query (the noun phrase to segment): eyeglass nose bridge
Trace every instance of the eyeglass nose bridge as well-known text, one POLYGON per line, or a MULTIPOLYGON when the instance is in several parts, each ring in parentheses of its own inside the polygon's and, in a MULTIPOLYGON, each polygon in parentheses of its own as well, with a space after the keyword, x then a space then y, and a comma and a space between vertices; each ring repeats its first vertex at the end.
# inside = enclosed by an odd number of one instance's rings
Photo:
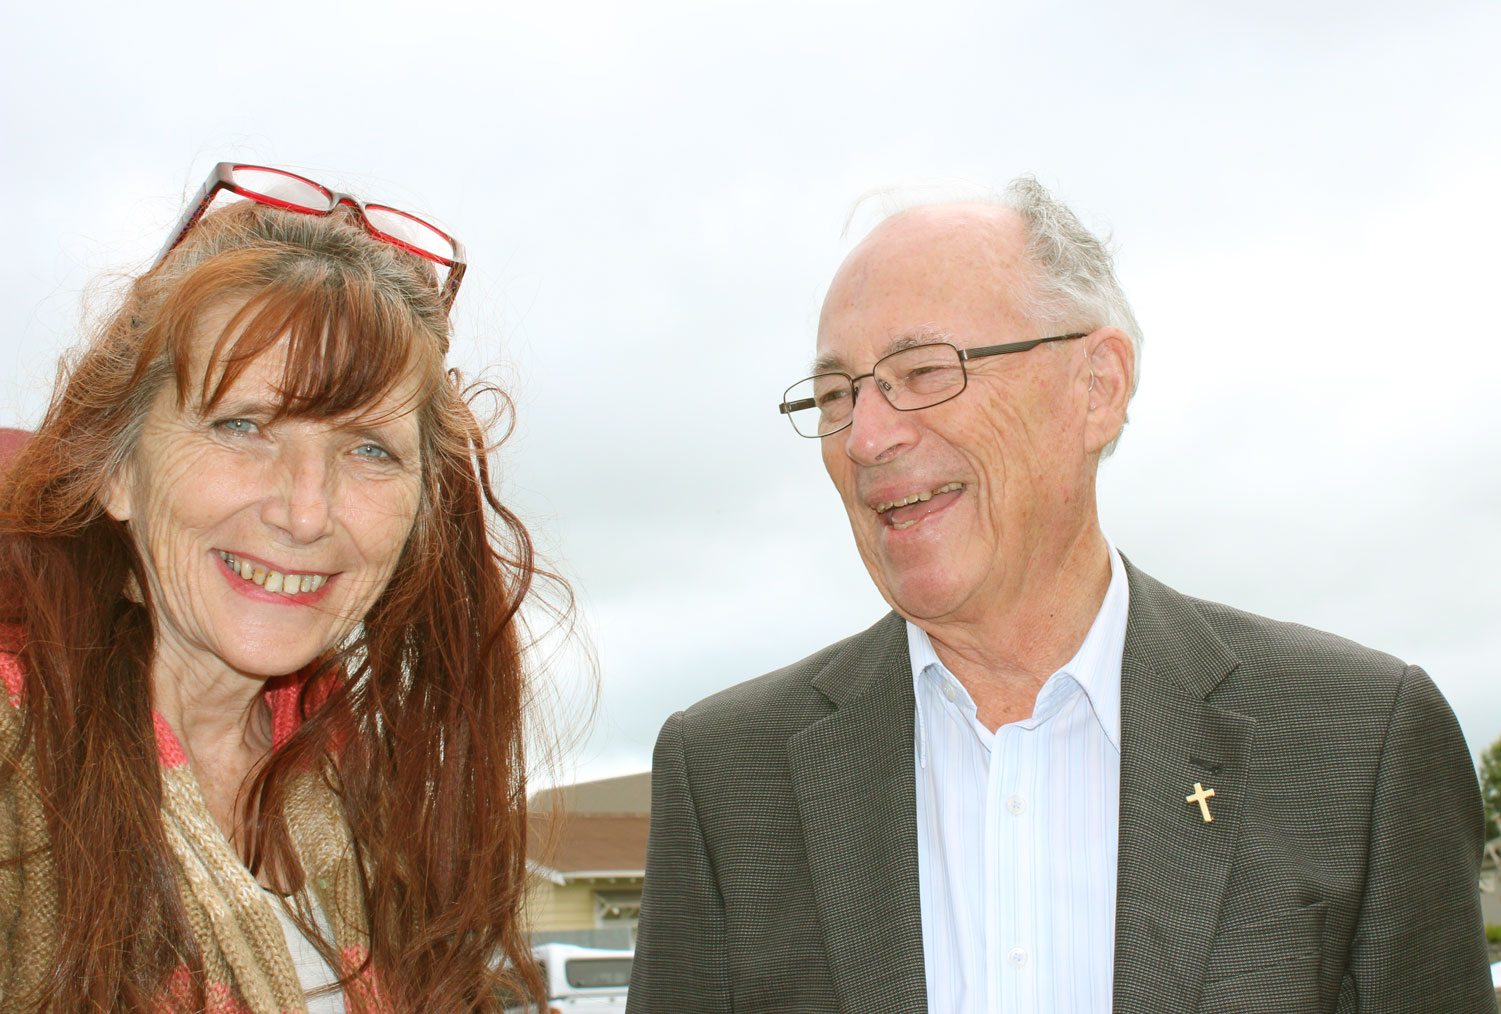
POLYGON ((330 204, 328 214, 332 214, 340 208, 345 207, 352 209, 361 226, 373 234, 387 238, 397 245, 427 259, 432 259, 400 237, 382 229, 371 220, 367 210, 366 202, 348 193, 332 190, 328 190, 330 204))
POLYGON ((849 378, 849 384, 851 391, 851 421, 853 417, 853 413, 858 404, 859 397, 863 380, 872 379, 876 382, 876 388, 881 394, 884 400, 893 408, 898 408, 892 400, 891 393, 894 388, 893 383, 879 376, 874 370, 868 373, 849 378))
POLYGON ((363 224, 368 228, 375 230, 386 236, 385 230, 381 230, 372 223, 367 212, 366 202, 348 193, 330 190, 330 213, 343 206, 347 206, 353 209, 363 224))
POLYGON ((365 211, 364 202, 347 193, 329 190, 330 211, 345 205, 353 207, 361 217, 365 217, 365 211))
MULTIPOLYGON (((444 268, 439 280, 445 305, 451 306, 459 285, 465 273, 464 254, 458 241, 432 224, 419 219, 413 219, 434 234, 441 237, 451 245, 451 256, 445 259, 378 225, 369 216, 367 202, 345 192, 335 191, 325 187, 331 201, 329 214, 343 206, 352 208, 364 229, 390 243, 444 268)), ((377 203, 378 208, 406 218, 414 218, 408 213, 377 203)))

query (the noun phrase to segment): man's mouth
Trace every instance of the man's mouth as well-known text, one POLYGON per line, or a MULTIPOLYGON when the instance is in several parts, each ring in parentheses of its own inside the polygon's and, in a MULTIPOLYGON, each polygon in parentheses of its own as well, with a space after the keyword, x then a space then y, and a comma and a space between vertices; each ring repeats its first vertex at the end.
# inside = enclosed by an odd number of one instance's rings
POLYGON ((947 505, 964 487, 964 483, 955 481, 931 490, 912 494, 903 499, 883 502, 873 505, 873 510, 882 517, 886 524, 897 530, 903 530, 916 524, 925 517, 947 505))
POLYGON ((220 550, 219 555, 232 571, 245 581, 252 582, 270 592, 294 595, 316 591, 326 583, 328 575, 317 573, 285 573, 220 550))

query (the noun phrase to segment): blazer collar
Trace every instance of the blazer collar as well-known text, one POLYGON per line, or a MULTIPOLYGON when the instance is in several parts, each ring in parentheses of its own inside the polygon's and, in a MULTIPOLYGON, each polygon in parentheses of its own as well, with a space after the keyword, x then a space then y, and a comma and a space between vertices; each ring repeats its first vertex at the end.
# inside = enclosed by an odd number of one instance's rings
POLYGON ((1197 1009, 1205 965, 1242 824, 1254 719, 1215 707, 1207 698, 1238 665, 1238 660, 1190 601, 1126 563, 1131 597, 1122 665, 1122 725, 1121 792, 1113 1008, 1120 1013, 1197 1009), (1187 800, 1198 784, 1215 794, 1207 802, 1213 820, 1205 822, 1198 804, 1187 800))
POLYGON ((904 622, 893 613, 862 634, 848 640, 811 683, 837 706, 833 712, 795 734, 787 743, 791 782, 799 812, 813 891, 834 985, 844 1010, 877 1010, 899 1014, 922 1014, 927 1010, 918 872, 913 734, 914 701, 904 622))
MULTIPOLYGON (((904 620, 894 612, 890 612, 867 630, 847 639, 822 670, 813 676, 811 684, 839 707, 848 705, 872 689, 879 690, 895 669, 906 669, 909 660, 904 620)), ((910 671, 906 676, 910 683, 910 671)))
MULTIPOLYGON (((1113 1005, 1118 1014, 1196 1008, 1204 969, 1240 829, 1254 720, 1216 707, 1206 700, 1239 662, 1188 599, 1140 572, 1124 557, 1131 599, 1122 663, 1121 800, 1113 1005), (1214 820, 1204 823, 1198 805, 1186 801, 1196 782, 1216 793, 1208 802, 1214 820)), ((845 643, 811 682, 836 708, 788 740, 790 774, 832 973, 844 1009, 916 1013, 926 1011, 915 815, 912 681, 903 620, 893 613, 845 643)))

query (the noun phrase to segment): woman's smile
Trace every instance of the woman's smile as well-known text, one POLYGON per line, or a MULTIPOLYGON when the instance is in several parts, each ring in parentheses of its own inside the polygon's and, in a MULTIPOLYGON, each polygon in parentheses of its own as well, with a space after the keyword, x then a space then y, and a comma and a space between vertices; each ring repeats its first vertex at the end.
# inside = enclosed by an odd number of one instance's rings
POLYGON ((213 554, 233 589, 251 599, 287 605, 312 605, 321 601, 330 590, 329 584, 336 574, 281 569, 256 558, 216 549, 213 554))

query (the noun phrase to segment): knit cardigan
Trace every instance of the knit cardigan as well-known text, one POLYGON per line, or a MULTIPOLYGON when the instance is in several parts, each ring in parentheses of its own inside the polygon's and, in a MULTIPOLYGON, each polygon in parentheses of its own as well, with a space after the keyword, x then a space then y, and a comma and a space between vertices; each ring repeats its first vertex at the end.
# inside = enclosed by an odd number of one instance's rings
MULTIPOLYGON (((159 714, 153 714, 162 785, 162 822, 177 863, 182 903, 202 957, 207 986, 207 1014, 289 1014, 306 1010, 302 989, 277 911, 213 819, 179 740, 159 714)), ((0 861, 29 853, 24 860, 0 865, 0 1013, 33 1008, 57 943, 58 891, 35 774, 22 757, 22 770, 0 794, 0 861)), ((358 966, 367 954, 368 936, 353 848, 339 802, 321 778, 309 772, 291 785, 285 814, 290 836, 307 875, 310 891, 327 918, 345 971, 358 966)), ((19 630, 0 625, 0 679, 9 704, 0 703, 0 756, 16 747, 20 733, 23 685, 20 662, 12 649, 19 644, 19 630)), ((272 716, 273 745, 280 746, 298 725, 297 685, 285 685, 264 693, 272 716)), ((158 1007, 164 1014, 191 1011, 191 974, 183 965, 174 971, 158 1007)), ((367 1005, 379 1001, 368 976, 345 988, 360 991, 367 1005)))

